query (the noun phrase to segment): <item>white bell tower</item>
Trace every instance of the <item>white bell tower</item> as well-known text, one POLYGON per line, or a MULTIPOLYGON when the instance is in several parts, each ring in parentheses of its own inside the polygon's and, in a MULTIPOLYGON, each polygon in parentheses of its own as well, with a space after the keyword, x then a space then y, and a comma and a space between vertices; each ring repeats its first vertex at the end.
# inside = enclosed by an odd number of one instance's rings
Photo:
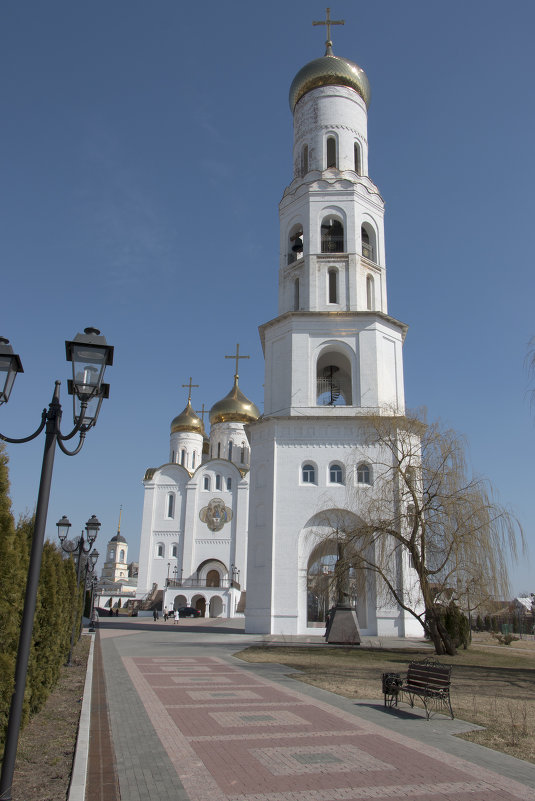
MULTIPOLYGON (((402 345, 408 327, 388 315, 387 304, 383 198, 368 174, 367 111, 371 92, 365 72, 351 61, 333 55, 328 19, 328 38, 325 55, 302 67, 290 87, 290 106, 294 120, 293 178, 280 203, 279 315, 259 328, 265 359, 265 391, 264 416, 248 427, 252 452, 246 628, 247 632, 295 634, 313 631, 307 578, 319 516, 327 509, 348 510, 348 495, 358 498, 372 482, 374 453, 362 455, 363 427, 368 414, 404 414, 402 345)), ((368 582, 359 601, 359 622, 363 633, 399 633, 403 625, 399 609, 378 609, 376 590, 373 581, 368 582)))

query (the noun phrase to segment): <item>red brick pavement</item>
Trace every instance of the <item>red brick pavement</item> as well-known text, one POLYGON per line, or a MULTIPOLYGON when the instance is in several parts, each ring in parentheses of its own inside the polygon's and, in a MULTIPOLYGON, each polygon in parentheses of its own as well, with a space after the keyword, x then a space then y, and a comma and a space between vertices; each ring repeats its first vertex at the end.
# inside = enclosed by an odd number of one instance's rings
POLYGON ((370 723, 292 689, 267 680, 215 657, 128 658, 124 662, 155 729, 192 801, 362 801, 366 799, 417 799, 421 801, 511 801, 515 799, 533 800, 533 790, 431 747, 370 723))

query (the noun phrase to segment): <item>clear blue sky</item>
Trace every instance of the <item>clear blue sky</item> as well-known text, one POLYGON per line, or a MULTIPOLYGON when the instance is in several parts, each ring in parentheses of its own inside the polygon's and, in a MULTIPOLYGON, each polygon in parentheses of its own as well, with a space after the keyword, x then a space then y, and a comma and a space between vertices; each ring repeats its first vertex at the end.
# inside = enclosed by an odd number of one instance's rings
MULTIPOLYGON (((2 120, 0 181, 1 335, 8 337, 25 365, 9 404, 0 410, 0 431, 20 437, 34 429, 58 379, 62 380, 65 429, 72 421, 63 342, 88 325, 98 326, 115 348, 115 363, 108 373, 112 393, 81 454, 71 459, 57 452, 47 532, 55 540, 57 519, 67 513, 76 531, 95 512, 103 524, 97 543, 101 553, 116 530, 120 503, 131 560, 138 556, 145 468, 167 462, 170 420, 185 407, 189 375, 200 388, 192 396, 196 410, 220 400, 232 386, 233 363, 225 358, 238 343, 251 360, 240 363, 240 387, 262 409, 263 361, 257 327, 277 314, 278 203, 291 177, 292 121, 287 99, 290 82, 303 64, 323 54, 324 29, 311 27, 312 19, 324 19, 325 5, 312 0, 186 3, 178 0, 4 1, 0 7, 0 73, 2 120)), ((334 52, 358 62, 366 71, 373 91, 369 117, 370 174, 385 198, 389 312, 410 325, 404 351, 407 406, 426 406, 429 414, 466 435, 473 471, 486 474, 523 523, 535 559, 534 465, 535 415, 530 413, 525 362, 528 341, 535 333, 535 268, 532 248, 535 121, 533 92, 535 8, 534 2, 385 0, 369 3, 339 0, 330 10, 347 25, 333 28, 334 52)), ((35 443, 9 447, 14 513, 34 509, 44 440, 35 443)), ((534 574, 525 561, 514 571, 513 591, 535 590, 534 574)))

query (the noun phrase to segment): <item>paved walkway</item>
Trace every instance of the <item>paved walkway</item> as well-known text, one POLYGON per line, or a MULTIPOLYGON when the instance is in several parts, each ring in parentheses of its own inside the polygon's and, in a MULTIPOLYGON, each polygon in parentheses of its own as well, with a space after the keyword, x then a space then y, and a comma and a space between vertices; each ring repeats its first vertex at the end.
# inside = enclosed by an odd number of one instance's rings
POLYGON ((353 801, 400 798, 430 801, 505 801, 535 799, 535 766, 450 736, 474 727, 438 715, 428 723, 422 716, 404 712, 385 712, 377 701, 355 702, 292 680, 289 667, 243 663, 231 654, 258 639, 230 626, 219 630, 182 621, 180 626, 111 619, 101 623, 94 662, 95 676, 104 674, 111 734, 108 742, 99 725, 97 736, 92 734, 86 799, 112 801, 117 778, 122 801, 353 801))

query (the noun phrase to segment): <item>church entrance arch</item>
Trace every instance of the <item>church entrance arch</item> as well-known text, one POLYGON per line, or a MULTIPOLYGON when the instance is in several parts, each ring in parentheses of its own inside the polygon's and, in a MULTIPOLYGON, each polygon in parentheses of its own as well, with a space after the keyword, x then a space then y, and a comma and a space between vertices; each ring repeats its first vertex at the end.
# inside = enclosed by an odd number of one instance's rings
POLYGON ((187 606, 187 601, 186 596, 182 595, 177 595, 174 599, 173 605, 173 609, 176 610, 182 607, 187 606))
POLYGON ((223 602, 221 596, 214 596, 210 599, 209 606, 209 617, 212 618, 221 617, 223 612, 223 602))
POLYGON ((201 612, 201 617, 205 617, 206 613, 206 599, 202 596, 196 595, 192 597, 191 606, 192 606, 201 612))
POLYGON ((220 575, 218 571, 214 569, 208 571, 206 579, 206 587, 220 587, 220 575))
MULTIPOLYGON (((302 530, 300 538, 300 567, 306 575, 306 582, 303 588, 304 597, 300 599, 301 614, 306 620, 306 627, 324 627, 328 610, 337 603, 338 587, 335 577, 335 569, 339 551, 339 542, 347 543, 347 533, 353 532, 359 520, 357 516, 348 510, 338 509, 329 509, 314 515, 302 530)), ((346 545, 345 557, 350 563, 348 580, 351 605, 355 607, 360 627, 367 628, 368 608, 366 571, 351 563, 350 546, 346 545)))
POLYGON ((211 558, 204 561, 197 566, 196 574, 198 581, 202 583, 202 586, 213 587, 220 587, 223 579, 228 577, 228 570, 225 564, 218 559, 211 558))

